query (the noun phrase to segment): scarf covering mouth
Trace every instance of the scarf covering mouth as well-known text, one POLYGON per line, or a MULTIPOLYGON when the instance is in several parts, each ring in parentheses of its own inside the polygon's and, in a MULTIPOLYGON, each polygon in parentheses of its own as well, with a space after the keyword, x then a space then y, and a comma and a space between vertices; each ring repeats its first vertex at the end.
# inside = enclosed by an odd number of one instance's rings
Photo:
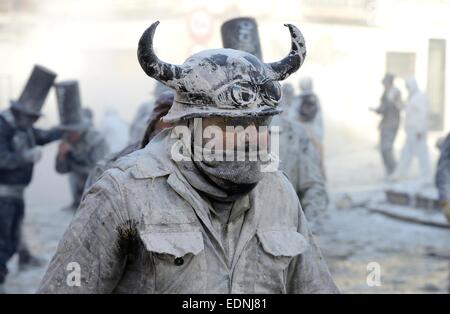
MULTIPOLYGON (((215 161, 195 160, 192 152, 195 148, 193 143, 191 143, 191 150, 187 149, 184 142, 183 147, 185 152, 190 152, 189 160, 174 161, 180 171, 194 188, 210 198, 218 201, 229 202, 234 201, 244 195, 249 193, 258 183, 264 176, 264 172, 261 172, 262 161, 215 161)), ((192 135, 193 133, 193 124, 188 124, 192 135)))

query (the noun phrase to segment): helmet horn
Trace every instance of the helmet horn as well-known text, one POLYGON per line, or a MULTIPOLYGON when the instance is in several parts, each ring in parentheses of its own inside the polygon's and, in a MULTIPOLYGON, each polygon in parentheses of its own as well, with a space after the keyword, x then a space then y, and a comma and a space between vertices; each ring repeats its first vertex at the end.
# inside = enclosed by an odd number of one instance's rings
POLYGON ((140 39, 138 47, 137 56, 140 64, 145 73, 149 76, 172 88, 177 89, 181 83, 180 79, 182 76, 182 69, 180 66, 167 63, 160 60, 156 55, 153 48, 153 39, 155 30, 159 23, 159 20, 150 26, 143 34, 140 39))
POLYGON ((283 24, 288 27, 291 35, 291 50, 287 57, 286 57, 280 61, 266 64, 270 68, 272 69, 273 73, 272 75, 274 80, 280 81, 286 79, 290 75, 295 72, 300 68, 303 63, 306 56, 306 50, 304 37, 298 28, 291 24, 283 24))

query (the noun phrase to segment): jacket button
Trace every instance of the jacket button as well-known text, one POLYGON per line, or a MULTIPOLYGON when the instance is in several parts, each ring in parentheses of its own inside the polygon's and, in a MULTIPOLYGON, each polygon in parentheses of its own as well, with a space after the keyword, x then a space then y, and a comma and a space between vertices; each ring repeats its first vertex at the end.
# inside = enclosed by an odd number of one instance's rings
POLYGON ((184 259, 181 257, 177 257, 176 259, 175 257, 174 263, 176 266, 180 266, 184 264, 184 259))

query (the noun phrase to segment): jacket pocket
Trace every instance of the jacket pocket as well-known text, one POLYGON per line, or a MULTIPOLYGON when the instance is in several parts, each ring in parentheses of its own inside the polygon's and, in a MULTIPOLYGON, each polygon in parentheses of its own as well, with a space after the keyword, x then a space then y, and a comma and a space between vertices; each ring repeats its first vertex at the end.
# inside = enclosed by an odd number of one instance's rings
POLYGON ((304 252, 308 247, 308 243, 304 236, 296 231, 287 229, 288 230, 272 230, 258 231, 257 234, 259 240, 264 250, 271 255, 275 257, 292 257, 300 254, 304 252))
POLYGON ((286 293, 287 270, 290 263, 295 257, 306 251, 308 247, 308 243, 305 237, 294 229, 283 229, 279 230, 261 230, 257 231, 258 244, 257 265, 258 268, 256 274, 255 292, 260 293, 286 293))
POLYGON ((155 232, 141 233, 141 238, 143 241, 147 250, 155 253, 171 255, 177 257, 181 257, 190 254, 196 255, 204 250, 204 246, 202 234, 200 231, 192 231, 188 232, 169 232, 165 233, 155 232))
POLYGON ((140 236, 147 252, 151 254, 151 258, 153 262, 155 283, 155 289, 157 293, 203 293, 206 289, 206 262, 203 238, 201 231, 184 231, 182 232, 141 232, 140 236))

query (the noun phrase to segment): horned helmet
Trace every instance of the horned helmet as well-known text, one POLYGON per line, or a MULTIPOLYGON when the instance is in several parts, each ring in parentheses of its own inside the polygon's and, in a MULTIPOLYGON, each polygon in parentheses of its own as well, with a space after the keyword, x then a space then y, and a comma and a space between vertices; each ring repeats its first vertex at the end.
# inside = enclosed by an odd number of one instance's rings
POLYGON ((202 51, 191 56, 181 65, 170 64, 162 61, 156 56, 153 47, 153 39, 156 27, 160 23, 156 21, 143 34, 139 42, 137 55, 140 65, 146 74, 176 91, 174 102, 168 114, 162 120, 166 122, 176 122, 183 119, 212 116, 239 117, 250 117, 275 115, 282 111, 277 108, 281 98, 281 87, 279 81, 283 80, 300 68, 306 56, 305 42, 302 33, 294 25, 285 24, 289 29, 291 36, 291 49, 287 57, 277 62, 264 63, 252 54, 238 50, 230 49, 215 49, 202 51))

